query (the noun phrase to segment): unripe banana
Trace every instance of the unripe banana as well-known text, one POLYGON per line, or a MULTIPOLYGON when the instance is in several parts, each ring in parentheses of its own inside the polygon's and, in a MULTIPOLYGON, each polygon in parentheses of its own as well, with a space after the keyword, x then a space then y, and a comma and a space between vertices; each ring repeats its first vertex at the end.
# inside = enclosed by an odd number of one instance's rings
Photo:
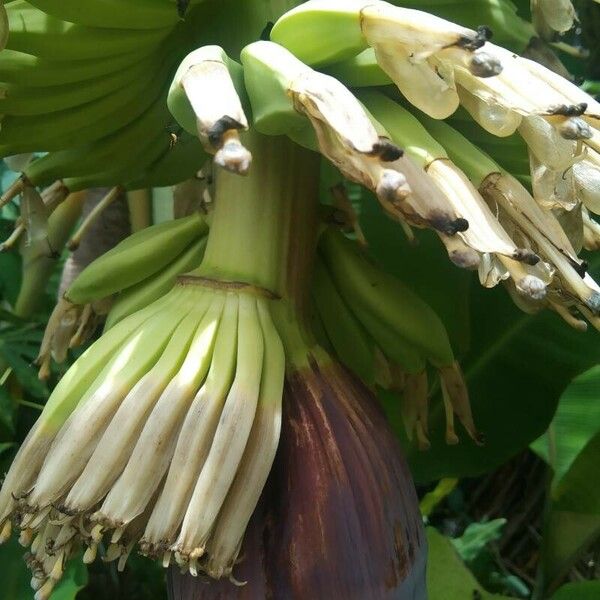
POLYGON ((325 64, 350 58, 370 46, 374 51, 378 63, 409 101, 434 118, 447 118, 460 105, 454 82, 454 67, 464 68, 471 77, 491 77, 501 70, 500 63, 491 56, 471 53, 484 44, 489 31, 482 27, 475 32, 424 12, 396 7, 381 1, 373 3, 357 0, 343 7, 331 0, 311 0, 284 14, 275 25, 271 34, 273 40, 285 46, 301 59, 310 64, 325 64), (313 26, 313 21, 319 21, 321 28, 305 29, 306 25, 313 26), (331 30, 329 35, 323 35, 323 25, 331 30), (347 43, 339 42, 337 36, 346 37, 347 43))
POLYGON ((287 48, 303 62, 313 65, 320 65, 339 61, 358 54, 368 46, 383 42, 391 42, 413 48, 418 54, 457 44, 466 45, 476 39, 476 33, 424 12, 396 7, 386 2, 369 2, 365 0, 352 0, 342 3, 331 0, 310 0, 284 14, 275 24, 271 33, 271 39, 287 48))
POLYGON ((141 309, 167 293, 175 284, 178 275, 192 270, 200 265, 206 246, 206 236, 194 241, 166 266, 161 271, 134 285, 122 290, 113 304, 106 320, 105 329, 106 331, 131 314, 141 309))
POLYGON ((311 289, 314 303, 328 338, 341 362, 347 366, 367 384, 373 384, 375 377, 375 344, 346 304, 332 281, 327 269, 322 260, 317 259, 314 266, 313 283, 311 289))
POLYGON ((252 106, 253 124, 259 132, 269 135, 276 135, 287 134, 291 131, 305 129, 309 126, 305 119, 296 109, 288 91, 294 80, 311 69, 281 47, 269 42, 256 42, 245 47, 239 56, 244 69, 244 82, 252 106))
POLYGON ((206 234, 207 227, 202 215, 196 213, 190 216, 160 224, 137 232, 91 263, 77 278, 66 293, 68 299, 77 304, 84 304, 96 299, 102 298, 140 282, 155 273, 168 264, 178 255, 195 239, 206 234))
POLYGON ((441 367, 452 364, 454 358, 445 328, 436 313, 411 290, 396 279, 377 269, 355 248, 353 243, 338 232, 328 229, 320 237, 319 248, 335 283, 354 311, 360 311, 359 321, 368 316, 370 324, 378 321, 393 336, 397 336, 436 366, 441 367))
POLYGON ((240 143, 238 130, 248 130, 248 123, 242 107, 242 100, 245 96, 241 66, 229 58, 223 49, 218 46, 205 46, 188 54, 179 67, 171 84, 167 101, 170 111, 184 129, 193 134, 198 134, 206 151, 215 154, 215 164, 237 173, 245 174, 250 166, 251 157, 248 151, 240 143))
POLYGON ((23 1, 17 0, 6 5, 9 20, 10 34, 6 48, 54 60, 73 60, 74 55, 79 59, 101 59, 107 56, 117 56, 123 53, 138 52, 155 48, 171 31, 170 27, 155 29, 130 29, 125 32, 118 29, 109 29, 83 26, 53 17, 23 1))
POLYGON ((53 0, 29 0, 29 3, 45 13, 62 20, 96 28, 118 28, 126 30, 139 29, 160 29, 175 25, 179 19, 176 7, 171 3, 161 0, 106 0, 89 0, 86 4, 85 10, 81 10, 81 4, 75 0, 62 0, 58 3, 53 0))

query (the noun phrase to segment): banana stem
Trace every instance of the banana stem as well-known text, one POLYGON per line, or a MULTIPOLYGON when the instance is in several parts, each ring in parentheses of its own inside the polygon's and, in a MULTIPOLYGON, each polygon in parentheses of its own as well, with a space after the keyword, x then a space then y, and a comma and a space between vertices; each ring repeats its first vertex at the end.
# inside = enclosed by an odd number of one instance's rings
POLYGON ((48 254, 39 254, 39 248, 33 255, 26 247, 22 249, 23 263, 23 279, 20 291, 14 307, 15 314, 24 317, 28 317, 37 309, 43 292, 56 264, 58 258, 73 228, 80 217, 85 193, 77 192, 68 196, 62 204, 53 212, 48 221, 48 254))
POLYGON ((214 209, 204 260, 194 275, 220 281, 242 283, 265 289, 277 297, 299 296, 307 289, 306 280, 310 276, 309 265, 300 265, 301 258, 294 259, 294 272, 289 264, 292 255, 301 255, 304 261, 311 260, 305 255, 314 256, 314 241, 307 242, 308 233, 302 236, 302 230, 314 231, 316 224, 315 214, 318 185, 318 163, 316 155, 294 144, 284 137, 267 137, 251 132, 243 136, 243 143, 253 154, 253 164, 247 176, 243 177, 221 170, 217 173, 214 209), (304 247, 311 243, 313 247, 304 247))
POLYGON ((221 170, 217 172, 214 208, 204 260, 192 275, 224 282, 242 283, 267 290, 273 299, 271 311, 285 348, 288 367, 295 368, 308 365, 309 358, 319 353, 310 330, 308 315, 309 293, 316 248, 318 225, 317 212, 318 202, 319 156, 295 144, 285 137, 264 136, 249 131, 242 140, 254 157, 247 177, 243 177, 221 170))
POLYGON ((152 225, 152 194, 150 190, 146 189, 141 189, 127 192, 127 200, 131 232, 134 233, 152 225))

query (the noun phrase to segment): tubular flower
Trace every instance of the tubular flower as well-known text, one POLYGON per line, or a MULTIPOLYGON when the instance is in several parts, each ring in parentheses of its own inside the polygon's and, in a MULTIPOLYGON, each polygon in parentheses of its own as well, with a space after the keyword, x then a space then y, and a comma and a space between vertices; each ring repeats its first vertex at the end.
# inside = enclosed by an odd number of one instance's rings
MULTIPOLYGON (((43 598, 59 578, 65 560, 79 541, 87 545, 84 561, 94 560, 100 540, 108 540, 107 560, 120 560, 120 569, 139 538, 143 552, 169 563, 172 555, 194 573, 209 541, 213 539, 214 523, 242 460, 246 464, 259 460, 253 471, 259 494, 277 446, 283 366, 281 343, 270 318, 267 300, 246 293, 205 288, 200 281, 187 276, 169 295, 118 324, 87 351, 87 355, 67 374, 17 456, 3 486, 2 517, 6 534, 9 528, 7 517, 15 514, 24 539, 31 539, 35 586, 43 598), (36 539, 53 539, 52 551, 36 539), (214 483, 216 470, 220 486, 214 483)), ((239 509, 238 504, 228 520, 231 534, 239 509)), ((250 493, 247 484, 241 495, 250 493)))

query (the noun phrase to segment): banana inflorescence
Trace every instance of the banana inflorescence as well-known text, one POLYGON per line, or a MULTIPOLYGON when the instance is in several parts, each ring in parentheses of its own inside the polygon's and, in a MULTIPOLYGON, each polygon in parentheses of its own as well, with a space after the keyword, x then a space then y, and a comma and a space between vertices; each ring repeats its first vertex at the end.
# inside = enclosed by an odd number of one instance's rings
POLYGON ((93 561, 98 543, 108 534, 107 560, 120 560, 120 569, 140 537, 142 551, 169 564, 171 557, 194 573, 208 548, 218 548, 218 557, 210 554, 211 568, 219 576, 233 566, 245 527, 273 460, 278 434, 284 365, 281 343, 272 322, 267 299, 233 291, 208 291, 188 276, 168 294, 115 326, 86 352, 84 373, 77 365, 65 376, 19 453, 7 477, 0 502, 5 538, 10 530, 9 515, 17 510, 23 539, 32 539, 31 566, 35 577, 32 583, 42 598, 58 580, 74 543, 83 540, 89 545, 84 560, 93 561), (233 483, 238 470, 251 472, 255 487, 233 483), (47 555, 44 539, 55 539, 52 553, 47 555), (219 526, 218 518, 225 518, 227 527, 219 526), (244 459, 247 443, 252 452, 244 459))
MULTIPOLYGON (((535 28, 518 17, 509 0, 446 1, 309 0, 286 12, 261 34, 263 12, 248 10, 237 24, 211 2, 159 0, 90 0, 83 11, 77 1, 15 0, 0 5, 1 153, 23 172, 0 199, 0 207, 18 197, 21 215, 6 250, 22 236, 29 248, 47 248, 57 207, 74 191, 100 185, 111 190, 79 227, 68 245, 74 249, 97 215, 125 191, 174 185, 210 171, 215 193, 201 210, 136 232, 87 267, 59 300, 48 324, 40 352, 41 376, 49 376, 51 359, 64 360, 68 349, 85 341, 105 315, 105 330, 61 379, 13 462, 0 493, 0 539, 6 539, 15 523, 27 547, 37 600, 47 600, 69 557, 84 545, 84 560, 118 560, 121 570, 136 544, 144 554, 192 573, 231 578, 245 531, 273 463, 281 427, 283 386, 319 378, 344 378, 343 363, 372 390, 379 385, 399 392, 408 436, 427 449, 429 378, 438 377, 446 415, 446 441, 456 444, 455 415, 476 444, 483 441, 472 416, 466 386, 442 320, 409 286, 381 270, 362 246, 327 219, 317 218, 319 154, 346 179, 370 189, 385 212, 411 236, 413 227, 433 229, 455 265, 476 271, 483 286, 504 284, 517 305, 529 313, 549 307, 575 328, 600 327, 600 291, 577 252, 600 247, 600 136, 600 104, 574 84, 522 54, 548 48, 533 35, 552 41, 576 19, 570 1, 532 1, 535 28), (491 29, 509 49, 490 43, 491 29)), ((361 387, 347 382, 331 397, 344 398, 341 390, 361 387)), ((352 228, 360 235, 360 222, 351 214, 352 228)))

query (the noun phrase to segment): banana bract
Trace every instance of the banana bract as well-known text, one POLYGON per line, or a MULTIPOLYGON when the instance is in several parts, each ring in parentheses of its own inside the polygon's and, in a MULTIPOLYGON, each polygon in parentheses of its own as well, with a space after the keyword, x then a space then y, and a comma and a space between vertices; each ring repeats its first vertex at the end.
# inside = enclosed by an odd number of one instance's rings
MULTIPOLYGON (((415 228, 430 228, 454 265, 474 271, 483 287, 503 285, 521 310, 552 309, 574 328, 600 327, 600 290, 577 253, 600 248, 600 104, 577 86, 531 58, 559 63, 533 32, 547 39, 571 26, 571 2, 532 2, 535 28, 519 18, 509 1, 404 2, 316 0, 277 3, 112 0, 16 1, 0 4, 0 154, 23 173, 0 197, 0 208, 18 198, 20 217, 5 249, 22 237, 30 253, 47 246, 62 212, 56 209, 72 191, 101 186, 110 189, 70 239, 70 249, 85 241, 92 222, 125 191, 189 183, 196 192, 176 219, 137 232, 88 266, 61 298, 49 322, 40 353, 43 374, 85 338, 107 312, 104 333, 77 359, 57 386, 17 454, 0 491, 0 538, 18 528, 29 557, 37 600, 48 599, 69 558, 81 548, 88 563, 98 554, 122 568, 134 548, 164 564, 216 580, 248 577, 254 594, 268 581, 274 600, 296 597, 366 597, 423 598, 424 541, 412 486, 370 395, 376 385, 396 392, 408 437, 427 449, 430 381, 438 382, 446 415, 446 442, 457 443, 456 417, 474 443, 481 444, 465 383, 442 320, 405 282, 386 274, 370 256, 354 206, 373 199, 409 238, 415 228), (273 464, 277 479, 258 503, 273 464), (490 43, 490 26, 502 45, 490 43), (266 513, 269 533, 260 527, 266 513)), ((216 598, 228 581, 206 587, 216 598)))

